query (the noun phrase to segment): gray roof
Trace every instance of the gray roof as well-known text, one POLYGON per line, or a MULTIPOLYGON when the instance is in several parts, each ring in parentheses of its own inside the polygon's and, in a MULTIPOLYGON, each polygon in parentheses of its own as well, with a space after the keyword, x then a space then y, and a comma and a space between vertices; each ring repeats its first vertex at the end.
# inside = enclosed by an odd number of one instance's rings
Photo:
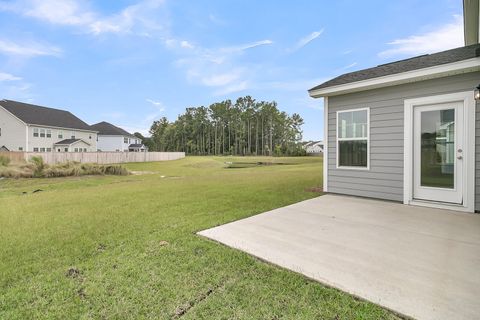
POLYGON ((127 136, 135 138, 138 138, 123 129, 116 126, 110 123, 104 121, 93 125, 91 127, 93 130, 98 131, 99 136, 100 135, 110 135, 127 136))
POLYGON ((131 144, 130 143, 129 148, 139 148, 146 147, 142 144, 131 144))
POLYGON ((81 141, 83 140, 80 139, 65 139, 60 141, 56 143, 54 144, 56 145, 70 145, 76 142, 81 141))
POLYGON ((30 104, 9 100, 1 100, 0 105, 15 116, 24 122, 30 124, 66 128, 79 129, 81 130, 96 131, 91 129, 89 125, 68 111, 56 109, 30 104))
POLYGON ((411 71, 440 65, 450 63, 456 62, 473 58, 480 56, 480 44, 475 44, 469 46, 453 49, 437 53, 424 55, 381 65, 371 68, 344 74, 321 84, 309 90, 310 91, 360 81, 385 76, 411 71))

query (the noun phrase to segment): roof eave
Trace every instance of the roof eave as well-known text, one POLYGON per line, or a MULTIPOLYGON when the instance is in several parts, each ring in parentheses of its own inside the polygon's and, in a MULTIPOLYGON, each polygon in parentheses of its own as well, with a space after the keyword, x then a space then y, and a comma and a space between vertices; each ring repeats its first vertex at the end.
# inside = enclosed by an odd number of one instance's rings
POLYGON ((426 80, 459 74, 480 71, 480 57, 473 58, 451 63, 425 68, 375 78, 317 89, 312 89, 308 91, 310 96, 313 98, 327 97, 379 88, 426 80))

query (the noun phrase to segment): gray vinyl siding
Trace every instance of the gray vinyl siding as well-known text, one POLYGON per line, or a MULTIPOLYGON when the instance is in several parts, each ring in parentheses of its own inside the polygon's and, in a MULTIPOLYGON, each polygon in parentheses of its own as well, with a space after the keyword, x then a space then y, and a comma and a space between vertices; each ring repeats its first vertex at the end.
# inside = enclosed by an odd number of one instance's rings
MULTIPOLYGON (((328 192, 384 199, 396 201, 403 201, 404 131, 404 100, 414 98, 465 91, 471 91, 480 83, 480 72, 465 74, 372 90, 330 97, 328 101, 328 192), (336 112, 343 110, 370 107, 370 170, 358 170, 336 169, 336 112)), ((480 112, 477 107, 476 136, 476 185, 480 186, 480 112)), ((476 208, 480 209, 480 188, 476 187, 476 208)))

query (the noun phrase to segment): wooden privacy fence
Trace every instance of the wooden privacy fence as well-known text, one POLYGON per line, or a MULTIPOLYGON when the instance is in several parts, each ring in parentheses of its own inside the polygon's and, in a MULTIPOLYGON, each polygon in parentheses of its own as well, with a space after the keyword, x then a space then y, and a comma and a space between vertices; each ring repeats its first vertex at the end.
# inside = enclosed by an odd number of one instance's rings
POLYGON ((7 156, 13 161, 29 160, 33 156, 38 156, 42 157, 45 163, 50 164, 63 163, 69 161, 74 161, 82 163, 89 163, 110 164, 117 163, 140 162, 146 162, 167 161, 181 159, 185 157, 185 152, 81 152, 0 152, 0 156, 7 156))

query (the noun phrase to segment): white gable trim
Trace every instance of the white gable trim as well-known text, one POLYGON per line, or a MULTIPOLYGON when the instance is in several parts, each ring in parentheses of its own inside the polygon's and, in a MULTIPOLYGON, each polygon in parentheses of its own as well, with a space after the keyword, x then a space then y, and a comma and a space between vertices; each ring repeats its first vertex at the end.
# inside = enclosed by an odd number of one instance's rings
POLYGON ((384 87, 397 85, 412 82, 420 81, 448 76, 458 74, 480 71, 480 57, 473 58, 457 62, 426 68, 375 78, 325 88, 309 91, 309 95, 314 98, 339 95, 349 93, 384 87))

